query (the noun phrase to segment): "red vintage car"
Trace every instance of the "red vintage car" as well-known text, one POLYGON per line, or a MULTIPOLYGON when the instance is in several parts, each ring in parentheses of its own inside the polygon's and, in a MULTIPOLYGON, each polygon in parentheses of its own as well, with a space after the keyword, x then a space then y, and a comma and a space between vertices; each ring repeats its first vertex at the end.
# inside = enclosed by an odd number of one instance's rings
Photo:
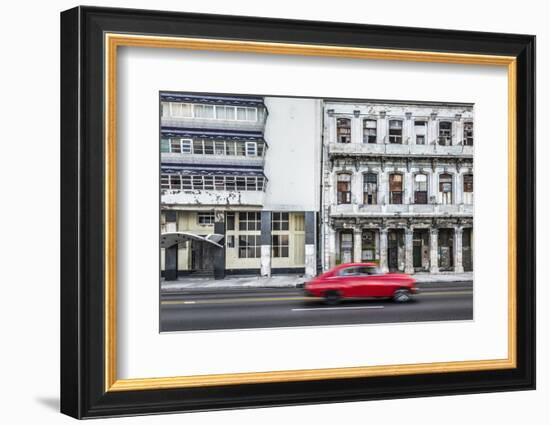
POLYGON ((335 304, 345 298, 360 298, 379 297, 392 298, 396 302, 408 302, 417 291, 415 279, 406 274, 396 273, 385 273, 374 263, 347 263, 335 267, 311 280, 304 285, 304 289, 307 296, 323 298, 327 304, 335 304))

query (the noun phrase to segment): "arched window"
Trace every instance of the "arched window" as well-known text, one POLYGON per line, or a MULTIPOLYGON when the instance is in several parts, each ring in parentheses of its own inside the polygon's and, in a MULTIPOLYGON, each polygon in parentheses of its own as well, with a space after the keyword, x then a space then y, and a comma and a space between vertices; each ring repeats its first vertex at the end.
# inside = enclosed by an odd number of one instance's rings
POLYGON ((377 178, 377 174, 373 173, 365 173, 363 176, 363 204, 372 205, 377 204, 377 193, 378 189, 377 178))
POLYGON ((448 121, 440 121, 439 124, 439 144, 443 146, 450 146, 452 143, 452 122, 448 121))
POLYGON ((337 118, 337 143, 351 143, 351 119, 347 118, 337 118))
POLYGON ((402 174, 390 174, 389 179, 390 200, 390 204, 403 204, 403 178, 402 174))
POLYGON ((337 177, 337 204, 351 204, 351 174, 345 173, 340 173, 337 177))
POLYGON ((444 173, 439 175, 439 202, 442 204, 452 204, 453 197, 452 195, 453 191, 452 174, 444 173))
POLYGON ((419 173, 415 175, 414 182, 414 204, 427 204, 428 196, 428 183, 426 174, 419 173))
POLYGON ((390 120, 389 123, 389 143, 396 144, 402 144, 403 126, 403 121, 399 120, 390 120))
POLYGON ((372 119, 366 119, 364 120, 363 121, 363 143, 376 143, 377 139, 377 121, 372 119))
POLYGON ((463 203, 466 204, 473 204, 473 174, 465 174, 463 177, 463 203))

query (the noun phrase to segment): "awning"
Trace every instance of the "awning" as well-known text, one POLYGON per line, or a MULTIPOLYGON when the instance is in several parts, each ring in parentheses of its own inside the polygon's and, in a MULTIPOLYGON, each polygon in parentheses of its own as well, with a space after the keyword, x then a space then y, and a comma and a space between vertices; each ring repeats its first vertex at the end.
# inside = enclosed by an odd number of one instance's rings
POLYGON ((161 130, 161 134, 163 138, 179 138, 223 140, 257 141, 261 141, 265 142, 262 132, 254 131, 243 131, 215 130, 211 130, 191 128, 171 127, 163 126, 161 130))
POLYGON ((226 167, 218 165, 210 167, 203 165, 197 165, 193 166, 189 164, 167 163, 161 163, 161 170, 163 174, 178 174, 184 176, 231 176, 254 177, 263 177, 267 180, 262 167, 252 168, 254 167, 226 167))
POLYGON ((263 97, 256 96, 222 95, 204 94, 196 93, 192 94, 188 93, 166 92, 160 92, 161 101, 166 101, 191 103, 227 105, 244 106, 265 106, 263 97))
POLYGON ((162 233, 160 241, 160 248, 169 248, 175 245, 185 242, 189 240, 193 240, 197 241, 211 244, 219 248, 224 248, 219 242, 225 237, 220 234, 209 234, 206 236, 200 236, 190 232, 170 232, 168 233, 162 233))

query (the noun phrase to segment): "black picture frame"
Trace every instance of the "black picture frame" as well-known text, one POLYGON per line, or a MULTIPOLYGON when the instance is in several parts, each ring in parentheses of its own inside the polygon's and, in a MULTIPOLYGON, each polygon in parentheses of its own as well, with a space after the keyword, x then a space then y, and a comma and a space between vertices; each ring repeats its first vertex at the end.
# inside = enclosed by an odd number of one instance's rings
POLYGON ((531 35, 475 32, 230 16, 109 8, 77 7, 61 13, 61 352, 61 412, 76 418, 81 418, 322 403, 535 389, 535 37, 531 35), (517 367, 512 369, 321 380, 112 392, 105 391, 104 292, 105 250, 104 229, 105 151, 102 143, 104 132, 104 36, 106 32, 159 35, 355 47, 514 56, 517 60, 517 332, 517 367))

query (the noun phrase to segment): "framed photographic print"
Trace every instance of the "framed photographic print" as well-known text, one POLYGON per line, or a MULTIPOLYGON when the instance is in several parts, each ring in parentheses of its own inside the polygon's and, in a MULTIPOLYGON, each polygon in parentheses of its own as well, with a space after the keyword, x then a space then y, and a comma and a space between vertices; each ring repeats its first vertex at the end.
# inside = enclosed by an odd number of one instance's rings
POLYGON ((533 389, 535 385, 535 267, 534 36, 121 9, 78 7, 61 13, 61 189, 62 193, 61 370, 61 412, 80 418, 533 389))

